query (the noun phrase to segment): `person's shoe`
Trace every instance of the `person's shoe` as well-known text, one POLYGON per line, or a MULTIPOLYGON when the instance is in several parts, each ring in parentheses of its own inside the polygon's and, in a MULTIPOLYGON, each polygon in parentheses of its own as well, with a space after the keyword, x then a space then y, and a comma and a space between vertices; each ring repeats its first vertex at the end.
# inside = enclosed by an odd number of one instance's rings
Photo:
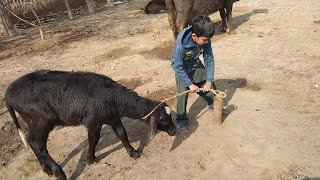
POLYGON ((187 127, 187 125, 185 121, 183 121, 177 124, 177 132, 180 134, 184 134, 188 132, 187 127))
POLYGON ((213 103, 209 105, 208 103, 208 111, 213 112, 213 103))

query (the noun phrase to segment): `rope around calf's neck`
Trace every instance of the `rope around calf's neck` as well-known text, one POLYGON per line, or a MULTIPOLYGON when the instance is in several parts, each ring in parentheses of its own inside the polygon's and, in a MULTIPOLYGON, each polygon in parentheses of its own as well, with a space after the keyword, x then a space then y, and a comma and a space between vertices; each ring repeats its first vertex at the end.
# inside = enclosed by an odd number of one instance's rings
MULTIPOLYGON (((175 98, 188 93, 192 91, 191 90, 187 90, 183 92, 173 96, 166 98, 163 100, 156 106, 155 107, 152 111, 142 118, 142 119, 146 120, 145 119, 148 117, 155 111, 157 107, 158 107, 162 104, 175 98)), ((220 98, 222 98, 222 99, 226 97, 226 93, 223 92, 218 90, 210 89, 211 92, 220 98)), ((204 91, 203 88, 200 88, 200 91, 204 91)))

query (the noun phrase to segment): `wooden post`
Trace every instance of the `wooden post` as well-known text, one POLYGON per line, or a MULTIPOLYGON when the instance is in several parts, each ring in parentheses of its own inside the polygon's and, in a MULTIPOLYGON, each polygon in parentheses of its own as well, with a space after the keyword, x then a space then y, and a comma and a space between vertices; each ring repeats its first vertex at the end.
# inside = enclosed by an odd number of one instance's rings
POLYGON ((40 25, 40 26, 37 25, 29 22, 21 18, 8 9, 6 7, 5 9, 17 18, 24 22, 25 22, 33 26, 38 28, 40 35, 42 40, 44 40, 44 35, 42 27, 41 29, 41 24, 42 24, 39 18, 36 14, 34 10, 31 8, 32 12, 34 13, 37 18, 40 25))
POLYGON ((38 27, 38 28, 42 42, 45 38, 44 33, 43 34, 43 29, 40 27, 38 27))
POLYGON ((107 1, 108 3, 109 8, 110 7, 114 7, 115 5, 114 0, 109 0, 107 1))
POLYGON ((90 15, 95 13, 95 4, 94 0, 86 0, 87 5, 88 9, 88 11, 90 15))
POLYGON ((0 0, 0 26, 2 33, 4 33, 7 37, 8 35, 12 37, 16 35, 16 33, 14 27, 14 26, 7 11, 4 2, 0 0))
POLYGON ((65 3, 69 17, 70 20, 74 20, 73 19, 72 9, 71 8, 68 0, 65 0, 65 3))
POLYGON ((214 126, 221 126, 222 124, 222 114, 223 102, 223 98, 221 96, 217 95, 215 95, 214 98, 214 111, 213 122, 214 126))
POLYGON ((0 33, 2 33, 6 36, 9 36, 9 33, 7 28, 6 23, 3 17, 0 15, 0 31, 1 29, 0 33))

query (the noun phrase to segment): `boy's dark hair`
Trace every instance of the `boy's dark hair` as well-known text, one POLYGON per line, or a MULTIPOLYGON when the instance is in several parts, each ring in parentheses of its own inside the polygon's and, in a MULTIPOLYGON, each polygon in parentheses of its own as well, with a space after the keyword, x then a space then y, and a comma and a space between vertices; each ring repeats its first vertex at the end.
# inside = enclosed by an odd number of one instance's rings
POLYGON ((197 35, 197 37, 203 37, 212 38, 215 32, 215 29, 214 24, 208 16, 196 16, 192 21, 191 26, 192 24, 191 31, 197 35))

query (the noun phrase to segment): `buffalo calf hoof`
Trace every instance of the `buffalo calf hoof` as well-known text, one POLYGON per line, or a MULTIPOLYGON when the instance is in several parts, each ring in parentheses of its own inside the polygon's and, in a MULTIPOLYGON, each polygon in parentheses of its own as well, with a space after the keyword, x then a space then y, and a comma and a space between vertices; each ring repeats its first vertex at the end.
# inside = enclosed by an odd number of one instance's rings
POLYGON ((227 28, 225 27, 220 27, 220 32, 226 32, 227 30, 227 28))
POLYGON ((133 150, 131 158, 132 157, 135 159, 139 158, 140 156, 141 158, 142 153, 140 151, 134 150, 133 150))
POLYGON ((230 30, 229 29, 228 34, 232 35, 236 34, 236 31, 234 30, 230 30))
POLYGON ((68 179, 64 176, 60 176, 62 177, 58 177, 55 179, 60 180, 66 180, 68 179))
POLYGON ((53 176, 53 172, 47 165, 43 167, 43 171, 50 177, 53 176))
POLYGON ((97 158, 87 158, 87 164, 92 165, 90 164, 98 163, 98 162, 97 158))

